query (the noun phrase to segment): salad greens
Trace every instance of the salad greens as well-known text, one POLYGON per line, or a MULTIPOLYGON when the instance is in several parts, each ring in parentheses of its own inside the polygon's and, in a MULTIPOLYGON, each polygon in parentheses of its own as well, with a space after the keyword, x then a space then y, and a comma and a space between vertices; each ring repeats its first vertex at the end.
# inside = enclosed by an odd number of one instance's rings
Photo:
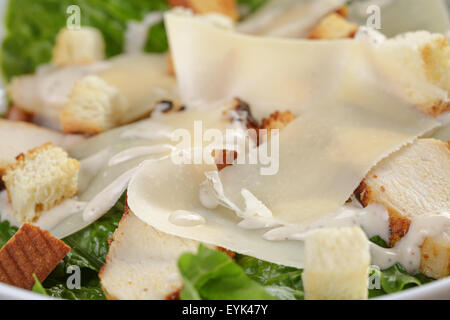
MULTIPOLYGON (((179 259, 179 269, 184 281, 184 288, 180 295, 180 299, 219 299, 232 300, 251 284, 247 280, 252 280, 261 286, 254 294, 260 294, 260 288, 264 288, 267 293, 274 297, 284 300, 304 300, 304 292, 301 269, 279 265, 243 255, 236 255, 234 263, 226 254, 202 247, 201 246, 197 255, 185 254, 179 259), (229 269, 233 265, 233 272, 239 275, 240 287, 235 288, 238 276, 232 277, 230 273, 224 272, 221 268, 224 263, 229 269), (247 277, 242 276, 237 270, 239 267, 247 277)), ((433 281, 422 274, 410 275, 399 263, 387 269, 381 271, 375 268, 371 268, 368 280, 378 278, 378 287, 375 280, 374 289, 369 289, 369 297, 375 297, 400 291, 414 286, 418 286, 433 281)), ((250 293, 246 293, 243 299, 257 299, 250 293)), ((383 241, 380 237, 375 239, 383 241)))
POLYGON ((47 295, 47 293, 43 286, 42 285, 35 274, 33 274, 33 277, 35 281, 35 284, 33 286, 32 291, 40 294, 47 295))
POLYGON ((0 221, 0 249, 4 246, 9 239, 15 234, 18 229, 17 227, 13 226, 12 227, 8 221, 0 221))
MULTIPOLYGON (((124 34, 127 28, 127 22, 131 20, 142 20, 147 13, 154 11, 163 11, 169 9, 168 3, 164 0, 38 0, 34 1, 24 0, 10 0, 6 16, 6 34, 2 45, 1 54, 2 61, 1 63, 4 76, 8 81, 14 76, 34 72, 37 66, 50 61, 55 38, 59 30, 64 27, 69 16, 66 12, 67 8, 72 5, 79 5, 81 12, 81 25, 98 28, 103 34, 106 45, 106 56, 110 57, 122 53, 124 46, 124 34)), ((153 38, 145 47, 148 52, 159 52, 167 50, 167 42, 163 25, 159 24, 148 30, 153 38)))
MULTIPOLYGON (((95 27, 101 31, 105 40, 107 57, 115 56, 123 52, 125 40, 124 35, 129 21, 134 20, 141 21, 148 12, 168 10, 170 7, 166 0, 36 0, 32 1, 26 0, 9 0, 9 5, 6 16, 6 33, 1 49, 1 66, 4 77, 8 82, 14 76, 34 72, 40 64, 48 63, 51 59, 55 38, 59 30, 65 26, 69 15, 66 11, 69 6, 76 5, 80 7, 81 15, 81 25, 95 27)), ((150 28, 144 48, 145 52, 154 52, 161 53, 167 51, 168 43, 164 24, 161 22, 150 28)), ((246 12, 253 12, 268 0, 238 0, 239 5, 244 8, 246 12)))
POLYGON ((184 287, 180 294, 180 298, 186 300, 199 300, 203 299, 214 300, 270 300, 275 299, 264 288, 262 285, 251 279, 247 276, 243 269, 233 262, 231 258, 226 254, 200 245, 197 254, 185 253, 179 259, 178 263, 179 269, 184 281, 184 287))
MULTIPOLYGON (((65 26, 68 15, 66 11, 69 5, 78 5, 81 10, 81 24, 98 28, 103 34, 106 45, 106 57, 122 54, 125 40, 124 35, 129 20, 141 20, 148 12, 168 10, 169 6, 166 0, 9 0, 9 5, 6 15, 6 34, 0 50, 3 75, 8 81, 14 76, 34 72, 39 65, 50 61, 55 38, 59 30, 65 26)), ((224 253, 201 246, 196 254, 187 253, 181 256, 177 263, 184 282, 184 287, 180 295, 181 299, 288 299, 295 300, 304 299, 304 292, 302 280, 302 270, 266 262, 249 256, 237 255, 234 261, 224 253)), ((105 298, 100 286, 98 274, 105 261, 111 238, 123 214, 125 199, 124 194, 114 207, 104 216, 86 228, 62 240, 73 248, 45 281, 41 284, 36 277, 33 291, 55 297, 75 300, 79 299, 100 300, 105 298), (74 284, 70 278, 77 271, 81 276, 80 283, 76 284, 74 289, 69 289, 67 284, 74 284)), ((380 288, 368 290, 371 297, 397 292, 410 287, 433 281, 421 274, 410 276, 401 265, 397 264, 386 270, 371 269, 369 276, 379 277, 380 288)), ((144 48, 146 52, 164 52, 168 50, 168 41, 164 25, 162 22, 150 28, 144 48)), ((240 10, 245 16, 260 7, 269 0, 238 0, 240 10)), ((0 249, 18 230, 6 221, 0 221, 0 249)), ((381 237, 372 237, 371 241, 383 247, 388 247, 381 237)))
MULTIPOLYGON (((125 196, 125 193, 112 209, 104 216, 86 228, 62 240, 72 248, 68 254, 42 284, 46 294, 53 297, 76 300, 80 299, 97 300, 101 300, 105 299, 104 293, 101 289, 98 274, 105 261, 109 246, 108 241, 112 236, 119 223, 124 211, 125 196), (69 284, 76 284, 71 278, 77 271, 81 277, 79 287, 70 290, 67 286, 69 284)), ((0 223, 0 248, 16 233, 17 228, 11 225, 5 220, 0 223)), ((43 293, 37 281, 32 291, 43 293)))

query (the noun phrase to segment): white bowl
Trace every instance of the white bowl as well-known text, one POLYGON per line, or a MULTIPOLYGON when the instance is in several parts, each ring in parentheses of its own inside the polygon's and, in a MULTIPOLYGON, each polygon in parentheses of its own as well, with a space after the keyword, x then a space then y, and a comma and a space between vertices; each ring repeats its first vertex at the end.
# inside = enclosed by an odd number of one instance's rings
MULTIPOLYGON (((446 300, 450 299, 450 277, 445 279, 439 280, 422 286, 409 289, 395 294, 387 295, 377 298, 377 300, 446 300)), ((51 298, 29 291, 3 284, 0 283, 0 300, 46 300, 51 298)))
MULTIPOLYGON (((439 280, 422 286, 413 288, 394 294, 383 296, 377 299, 411 300, 430 299, 450 299, 450 278, 439 280)), ((42 300, 51 299, 51 298, 29 291, 0 283, 0 300, 42 300)), ((3 23, 4 15, 7 1, 3 0, 0 0, 0 43, 1 43, 4 30, 3 23)), ((450 6, 450 0, 446 0, 449 6, 450 6)), ((0 80, 0 91, 1 89, 1 78, 0 80)))

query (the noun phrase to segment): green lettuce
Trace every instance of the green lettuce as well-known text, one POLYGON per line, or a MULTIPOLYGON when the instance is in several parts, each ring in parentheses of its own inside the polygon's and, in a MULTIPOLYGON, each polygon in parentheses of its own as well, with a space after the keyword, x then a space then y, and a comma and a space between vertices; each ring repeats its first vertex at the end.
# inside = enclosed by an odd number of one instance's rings
MULTIPOLYGON (((201 247, 196 255, 192 254, 184 254, 179 261, 179 269, 184 281, 184 288, 180 295, 181 299, 221 299, 226 300, 241 299, 268 299, 260 297, 263 290, 272 297, 282 300, 304 300, 304 291, 302 279, 302 269, 293 268, 264 261, 244 255, 237 255, 234 262, 224 253, 201 247), (257 284, 254 295, 248 291, 257 284), (248 282, 250 278, 254 283, 248 282)), ((422 274, 410 275, 399 263, 385 270, 379 270, 372 267, 369 274, 370 280, 375 276, 379 281, 379 289, 369 289, 369 298, 398 292, 415 286, 419 286, 434 280, 426 277, 422 274)))
POLYGON ((6 221, 0 221, 0 249, 4 246, 9 239, 15 234, 18 229, 17 227, 13 226, 11 226, 9 222, 5 220, 6 221))
POLYGON ((98 274, 102 266, 104 265, 109 248, 109 241, 117 227, 123 214, 125 205, 126 193, 124 193, 118 202, 101 218, 84 229, 62 240, 72 248, 69 253, 47 279, 43 283, 49 296, 67 299, 86 299, 103 300, 105 297, 101 289, 98 274), (81 274, 81 289, 67 289, 66 282, 72 273, 69 268, 74 266, 79 267, 81 274))
POLYGON ((47 295, 47 293, 46 291, 35 274, 33 274, 33 277, 35 281, 35 283, 32 288, 32 291, 36 293, 42 294, 43 295, 47 295))
MULTIPOLYGON (((36 0, 32 1, 26 0, 10 0, 6 15, 6 32, 1 51, 1 64, 4 76, 8 81, 14 76, 34 72, 37 66, 50 61, 55 38, 60 29, 64 27, 69 16, 66 11, 70 5, 78 5, 81 10, 81 25, 95 27, 101 31, 105 40, 107 58, 123 52, 124 44, 124 34, 127 28, 128 21, 133 20, 141 21, 148 12, 168 10, 169 6, 166 0, 36 0)), ((162 52, 167 50, 167 42, 163 25, 159 24, 148 30, 152 37, 144 48, 149 52, 162 52)))
POLYGON ((197 254, 187 253, 183 254, 179 259, 178 264, 179 269, 184 281, 184 287, 180 294, 180 298, 184 300, 239 300, 243 299, 248 300, 271 300, 275 298, 266 291, 263 286, 248 277, 242 268, 233 262, 229 256, 222 252, 210 249, 200 244, 197 254))
POLYGON ((268 262, 244 255, 237 255, 235 260, 237 265, 241 267, 249 277, 264 286, 269 293, 283 300, 299 300, 304 299, 304 292, 302 278, 302 270, 292 267, 288 267, 268 262))
MULTIPOLYGON (((95 27, 101 31, 105 40, 107 58, 123 53, 125 41, 124 35, 129 21, 141 21, 148 12, 168 10, 170 7, 166 0, 32 0, 10 0, 6 15, 6 33, 1 49, 1 66, 4 78, 8 81, 14 76, 34 72, 40 64, 48 63, 51 59, 56 36, 60 29, 64 27, 69 16, 66 11, 70 5, 79 5, 81 12, 81 25, 95 27)), ((160 53, 168 51, 168 41, 163 21, 150 28, 144 48, 144 52, 152 52, 160 53)), ((239 5, 248 13, 255 11, 268 0, 238 0, 239 5)))

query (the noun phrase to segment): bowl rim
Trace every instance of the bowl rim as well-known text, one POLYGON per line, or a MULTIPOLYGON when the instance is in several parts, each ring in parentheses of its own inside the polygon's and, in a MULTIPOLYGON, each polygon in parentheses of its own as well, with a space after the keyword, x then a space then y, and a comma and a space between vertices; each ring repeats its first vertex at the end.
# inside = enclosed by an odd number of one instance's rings
MULTIPOLYGON (((442 279, 420 286, 408 289, 397 293, 385 295, 372 300, 450 300, 450 277, 442 279)), ((55 298, 46 296, 27 290, 0 283, 0 300, 55 300, 55 298)))

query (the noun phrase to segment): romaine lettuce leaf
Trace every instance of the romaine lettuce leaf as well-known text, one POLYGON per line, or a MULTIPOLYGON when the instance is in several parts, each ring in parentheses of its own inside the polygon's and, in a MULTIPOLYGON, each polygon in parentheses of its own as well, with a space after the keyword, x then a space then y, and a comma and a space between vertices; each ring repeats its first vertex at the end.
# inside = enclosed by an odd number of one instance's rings
POLYGON ((304 299, 304 292, 302 278, 302 270, 296 268, 279 265, 257 259, 252 257, 241 255, 236 255, 236 263, 243 268, 246 274, 252 279, 264 286, 269 293, 283 300, 300 300, 304 299))
MULTIPOLYGON (((65 26, 68 17, 67 8, 72 5, 78 5, 81 10, 81 26, 93 26, 101 31, 106 43, 106 53, 107 57, 115 56, 123 52, 125 39, 124 35, 129 21, 134 20, 140 21, 148 12, 168 10, 170 7, 166 0, 32 0, 10 0, 6 16, 6 33, 1 49, 1 66, 4 77, 8 81, 14 76, 35 72, 37 65, 50 62, 55 38, 59 30, 65 26)), ((149 29, 147 41, 144 46, 145 52, 165 52, 169 48, 164 24, 162 22, 149 29)), ((255 11, 268 0, 238 0, 239 5, 248 13, 255 11)))
POLYGON ((46 291, 40 282, 35 274, 33 274, 33 277, 35 281, 35 285, 34 283, 32 290, 33 292, 45 295, 47 295, 47 293, 46 291))
POLYGON ((271 300, 275 298, 266 291, 263 286, 248 277, 242 268, 232 261, 225 253, 210 249, 201 245, 196 254, 187 253, 182 255, 179 259, 178 264, 179 269, 184 281, 184 287, 179 297, 184 300, 198 300, 202 299, 207 300, 271 300))
POLYGON ((0 249, 4 246, 9 239, 15 234, 18 229, 17 227, 13 226, 11 226, 9 222, 5 220, 6 221, 0 221, 0 249))
MULTIPOLYGON (((50 61, 55 38, 59 30, 64 27, 69 16, 66 11, 70 5, 78 5, 81 10, 81 25, 98 28, 103 34, 106 44, 106 55, 110 57, 122 53, 124 46, 124 34, 129 20, 141 20, 148 12, 168 10, 169 6, 165 0, 36 0, 32 1, 26 0, 10 0, 6 16, 6 32, 1 51, 1 63, 4 77, 8 80, 17 75, 34 72, 37 66, 50 61)), ((167 47, 164 41, 165 33, 163 24, 155 26, 149 31, 154 38, 145 47, 148 51, 155 52, 165 51, 167 47)))
POLYGON ((107 253, 109 249, 109 239, 111 239, 119 223, 124 211, 126 192, 108 213, 98 220, 84 229, 62 240, 72 247, 70 252, 52 273, 44 282, 44 286, 50 296, 67 299, 84 299, 103 300, 105 297, 101 289, 98 274, 101 268, 105 262, 107 253), (81 285, 80 289, 68 289, 66 284, 68 279, 72 273, 68 270, 72 266, 80 267, 81 279, 81 285))

